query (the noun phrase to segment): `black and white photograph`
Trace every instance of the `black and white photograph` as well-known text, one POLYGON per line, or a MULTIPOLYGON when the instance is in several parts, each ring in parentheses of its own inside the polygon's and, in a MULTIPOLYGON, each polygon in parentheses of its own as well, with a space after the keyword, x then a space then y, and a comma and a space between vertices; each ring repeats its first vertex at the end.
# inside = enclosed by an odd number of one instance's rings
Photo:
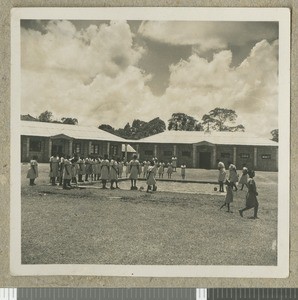
POLYGON ((11 211, 11 270, 14 275, 80 275, 190 277, 287 277, 289 270, 289 141, 290 90, 289 86, 290 16, 288 9, 152 8, 38 9, 15 9, 12 15, 12 93, 11 211))

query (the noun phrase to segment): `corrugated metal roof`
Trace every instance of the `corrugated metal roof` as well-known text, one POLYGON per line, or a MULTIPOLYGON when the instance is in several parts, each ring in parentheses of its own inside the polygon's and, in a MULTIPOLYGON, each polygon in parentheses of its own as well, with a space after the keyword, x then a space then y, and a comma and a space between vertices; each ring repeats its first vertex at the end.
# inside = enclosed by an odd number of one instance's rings
POLYGON ((58 135, 63 134, 70 137, 75 139, 88 140, 115 141, 114 142, 128 143, 125 139, 101 130, 96 127, 76 125, 72 125, 55 123, 40 122, 28 121, 21 121, 21 135, 30 136, 52 137, 58 135))
POLYGON ((257 137, 248 133, 242 132, 212 132, 206 133, 202 131, 167 131, 157 134, 134 142, 137 143, 155 143, 186 144, 194 144, 204 142, 220 145, 232 145, 271 146, 278 146, 278 143, 266 138, 257 137))

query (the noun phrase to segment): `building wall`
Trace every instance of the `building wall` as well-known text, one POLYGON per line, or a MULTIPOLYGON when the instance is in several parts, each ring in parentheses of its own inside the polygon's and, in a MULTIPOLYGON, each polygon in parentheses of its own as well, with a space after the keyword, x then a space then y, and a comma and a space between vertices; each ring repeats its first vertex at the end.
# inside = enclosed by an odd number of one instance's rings
POLYGON ((21 136, 21 162, 29 162, 32 157, 37 155, 37 159, 39 162, 43 162, 48 161, 48 154, 47 143, 46 138, 38 137, 21 136), (39 146, 39 150, 32 150, 32 142, 34 143, 38 143, 40 147, 39 146))
MULTIPOLYGON (((265 147, 253 146, 229 145, 214 145, 216 146, 203 145, 177 144, 176 147, 177 164, 178 166, 184 163, 191 168, 195 167, 198 168, 204 165, 207 169, 209 168, 213 169, 217 168, 217 160, 223 161, 227 168, 230 162, 236 164, 237 169, 241 169, 245 166, 256 170, 273 171, 278 171, 277 160, 278 147, 264 146, 265 147), (203 165, 201 159, 207 159, 208 163, 203 165), (195 159, 193 156, 194 147, 196 147, 195 159), (257 156, 255 157, 255 152, 257 156)), ((141 161, 146 160, 151 160, 156 150, 157 158, 166 162, 170 161, 172 156, 174 155, 174 144, 145 144, 142 143, 138 144, 134 144, 133 147, 139 146, 139 157, 141 161)))
POLYGON ((178 145, 177 146, 177 156, 176 154, 177 160, 177 165, 178 167, 184 164, 188 167, 194 167, 193 164, 193 146, 189 144, 180 144, 178 145))
POLYGON ((103 156, 109 153, 109 157, 113 156, 121 158, 122 154, 121 151, 121 147, 122 143, 116 142, 97 141, 81 140, 57 139, 52 139, 44 137, 39 137, 21 136, 21 162, 28 162, 34 155, 38 157, 38 162, 48 162, 50 157, 52 154, 52 147, 54 146, 59 147, 60 151, 65 155, 72 155, 74 152, 85 157, 91 154, 98 156, 103 156), (39 151, 34 151, 30 150, 30 143, 33 141, 39 143, 40 147, 39 151), (91 145, 95 145, 99 148, 95 151, 99 153, 94 153, 94 147, 91 145))
POLYGON ((278 148, 276 147, 258 147, 257 150, 257 165, 255 169, 258 170, 277 171, 278 171, 278 148))
MULTIPOLYGON (((252 146, 216 145, 216 154, 214 158, 213 151, 214 147, 201 145, 196 146, 196 158, 193 157, 194 145, 190 144, 166 144, 135 143, 131 145, 136 149, 138 148, 139 158, 141 161, 150 160, 155 156, 160 160, 168 163, 175 154, 177 157, 177 166, 185 163, 187 167, 201 167, 200 159, 205 156, 201 153, 211 153, 210 160, 210 168, 217 168, 216 160, 223 161, 227 167, 230 161, 236 164, 237 169, 241 169, 244 165, 255 170, 274 171, 278 171, 278 147, 268 146, 260 146, 256 147, 252 146)), ((51 140, 48 138, 40 137, 21 136, 21 162, 27 162, 31 159, 33 155, 37 156, 39 162, 48 162, 52 153, 51 145, 62 145, 64 155, 76 152, 76 145, 80 144, 80 152, 77 153, 85 156, 92 154, 99 156, 103 156, 108 153, 111 158, 113 156, 121 158, 122 154, 121 149, 121 143, 117 142, 78 140, 73 140, 71 144, 68 139, 51 140), (30 141, 39 145, 39 150, 37 151, 30 149, 30 141), (97 153, 93 153, 94 146, 98 147, 97 153)))

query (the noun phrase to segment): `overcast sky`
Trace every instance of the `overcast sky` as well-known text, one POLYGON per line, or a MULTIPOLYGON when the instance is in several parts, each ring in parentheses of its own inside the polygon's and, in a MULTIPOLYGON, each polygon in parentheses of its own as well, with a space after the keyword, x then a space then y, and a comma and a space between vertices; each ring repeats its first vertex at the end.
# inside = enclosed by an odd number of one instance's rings
POLYGON ((68 117, 78 118, 80 125, 93 125, 108 124, 116 128, 121 127, 136 118, 146 121, 159 117, 167 123, 172 113, 181 112, 188 114, 199 120, 207 113, 216 107, 234 109, 238 115, 238 123, 244 124, 246 131, 271 138, 270 131, 278 127, 278 22, 216 22, 182 21, 178 22, 138 21, 48 21, 22 20, 21 25, 21 50, 22 86, 21 113, 36 116, 46 110, 51 111, 55 118, 68 117))

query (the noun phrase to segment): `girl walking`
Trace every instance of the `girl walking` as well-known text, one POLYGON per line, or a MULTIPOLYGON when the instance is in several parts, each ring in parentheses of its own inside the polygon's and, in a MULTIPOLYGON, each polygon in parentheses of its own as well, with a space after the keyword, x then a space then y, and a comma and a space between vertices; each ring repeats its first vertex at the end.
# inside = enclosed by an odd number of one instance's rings
POLYGON ((236 184, 238 181, 238 176, 237 172, 236 167, 234 164, 230 163, 229 168, 229 180, 231 183, 233 188, 234 186, 235 190, 236 192, 238 189, 236 184))
POLYGON ((227 206, 227 212, 231 212, 230 209, 230 203, 234 202, 233 201, 233 191, 232 184, 228 180, 225 182, 226 186, 226 190, 227 192, 225 198, 225 203, 219 208, 221 209, 225 206, 227 206))
POLYGON ((246 195, 246 204, 245 208, 239 210, 239 213, 242 218, 243 216, 243 212, 252 208, 254 208, 254 216, 249 218, 252 219, 258 219, 257 213, 258 215, 258 210, 259 204, 257 198, 258 194, 257 189, 255 182, 253 178, 255 177, 255 173, 253 170, 249 170, 248 173, 249 178, 247 183, 248 191, 246 195))
POLYGON ((243 190, 245 184, 247 187, 248 177, 248 169, 245 167, 243 167, 242 172, 242 174, 240 178, 239 183, 239 184, 243 185, 241 186, 241 190, 243 190))
POLYGON ((219 192, 224 192, 224 183, 226 179, 226 172, 224 164, 221 162, 219 162, 218 166, 219 172, 218 176, 219 188, 219 192))

